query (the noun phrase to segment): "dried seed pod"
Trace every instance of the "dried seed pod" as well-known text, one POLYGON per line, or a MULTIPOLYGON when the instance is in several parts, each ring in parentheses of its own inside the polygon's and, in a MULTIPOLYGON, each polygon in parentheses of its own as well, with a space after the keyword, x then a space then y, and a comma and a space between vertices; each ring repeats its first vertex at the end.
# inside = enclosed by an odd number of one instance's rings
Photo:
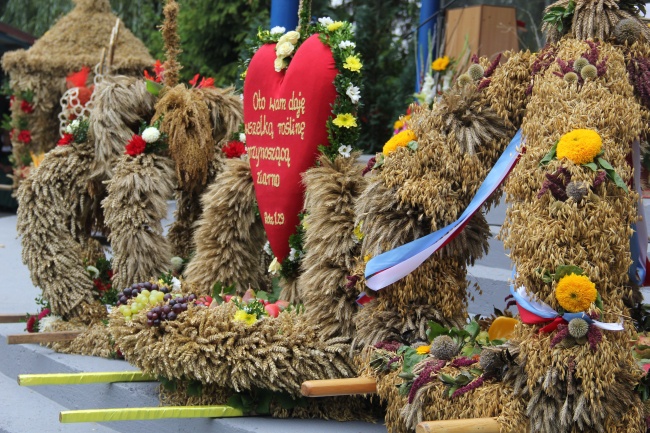
POLYGON ((574 181, 569 183, 566 188, 566 192, 568 196, 578 203, 583 199, 588 192, 588 188, 587 183, 574 181))
POLYGON ((481 79, 484 75, 484 68, 479 64, 472 64, 469 68, 467 72, 467 73, 472 79, 476 81, 481 79))
POLYGON ((638 40, 641 35, 642 30, 638 21, 634 19, 629 18, 620 20, 615 27, 613 33, 614 39, 620 44, 626 44, 630 45, 638 40))
POLYGON ((593 65, 589 64, 582 68, 581 73, 582 78, 586 80, 589 79, 593 79, 597 78, 598 74, 597 68, 593 65))
POLYGON ((582 69, 586 66, 590 64, 588 60, 584 57, 580 57, 574 61, 573 66, 574 70, 576 73, 580 73, 582 69))
POLYGON ((440 335, 434 339, 431 345, 430 354, 438 359, 445 360, 450 360, 455 357, 458 353, 460 348, 456 342, 450 337, 446 335, 440 335))
POLYGON ((569 333, 572 337, 576 338, 576 339, 584 337, 587 333, 589 329, 589 324, 584 320, 579 318, 575 318, 570 321, 568 325, 569 333))
POLYGON ((564 79, 567 83, 572 84, 578 81, 578 75, 574 72, 570 72, 564 75, 564 79))
POLYGON ((457 81, 459 86, 463 87, 472 82, 473 81, 471 77, 467 74, 463 74, 458 77, 458 81, 457 81))

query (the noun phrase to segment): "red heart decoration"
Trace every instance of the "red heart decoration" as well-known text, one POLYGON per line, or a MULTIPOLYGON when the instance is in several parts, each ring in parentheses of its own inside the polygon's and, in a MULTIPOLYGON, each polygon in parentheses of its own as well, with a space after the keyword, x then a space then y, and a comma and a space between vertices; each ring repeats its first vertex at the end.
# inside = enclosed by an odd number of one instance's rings
POLYGON ((244 87, 244 118, 247 148, 259 209, 271 248, 278 260, 282 262, 290 253, 289 236, 295 232, 304 203, 304 186, 301 179, 301 174, 314 165, 319 153, 318 145, 329 145, 327 136, 326 123, 331 114, 331 106, 338 94, 333 83, 338 72, 330 48, 320 41, 318 35, 312 35, 298 48, 288 68, 280 72, 275 72, 274 65, 276 57, 275 44, 267 44, 261 47, 252 58, 247 71, 244 87))

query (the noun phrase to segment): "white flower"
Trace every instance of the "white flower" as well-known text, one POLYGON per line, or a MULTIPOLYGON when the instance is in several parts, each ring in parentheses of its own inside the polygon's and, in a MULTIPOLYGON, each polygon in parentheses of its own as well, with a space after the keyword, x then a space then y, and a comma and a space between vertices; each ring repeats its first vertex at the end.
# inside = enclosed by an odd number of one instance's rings
POLYGON ((239 133, 239 141, 243 142, 241 143, 246 143, 246 135, 243 133, 239 133))
POLYGON ((99 277, 100 273, 100 272, 96 267, 92 266, 87 266, 86 270, 90 275, 92 279, 95 279, 99 277))
POLYGON ((357 104, 359 101, 361 96, 360 95, 360 89, 354 85, 350 84, 346 90, 346 94, 351 100, 352 104, 357 104))
POLYGON ((54 326, 57 322, 62 321, 62 318, 58 316, 54 315, 48 315, 39 320, 39 332, 50 332, 55 330, 54 326))
POLYGON ((264 246, 263 250, 267 255, 272 256, 273 254, 272 250, 271 249, 270 243, 268 240, 264 246))
POLYGON ((180 291, 181 289, 181 283, 179 279, 175 277, 172 277, 172 288, 171 286, 172 291, 180 291))
POLYGON ((357 45, 353 42, 348 40, 346 40, 339 43, 339 47, 340 49, 355 48, 356 46, 357 45))
POLYGON ((352 150, 352 147, 349 145, 341 145, 338 149, 339 154, 342 156, 346 158, 349 158, 352 150))
POLYGON ((75 119, 71 124, 72 129, 74 130, 78 128, 80 124, 80 121, 77 119, 75 119))
POLYGON ((67 125, 65 129, 65 133, 70 134, 74 133, 73 132, 71 125, 67 125))
POLYGON ((321 17, 323 18, 319 18, 318 21, 321 25, 326 26, 333 23, 334 21, 329 17, 321 17))
POLYGON ((298 42, 300 38, 300 33, 296 31, 290 31, 283 35, 283 38, 287 41, 294 45, 296 45, 298 42))
POLYGON ((270 33, 273 34, 281 34, 285 33, 286 29, 285 27, 280 26, 276 26, 272 28, 271 27, 270 33))
POLYGON ((160 132, 157 128, 153 127, 147 127, 142 133, 141 135, 143 139, 146 143, 155 143, 160 137, 160 132))
POLYGON ((278 262, 277 258, 274 258, 270 265, 269 264, 268 272, 272 274, 272 275, 276 275, 282 268, 281 264, 278 262))
POLYGON ((297 250, 295 248, 291 248, 290 251, 288 258, 290 261, 294 262, 300 258, 302 254, 297 250))
POLYGON ((274 68, 276 72, 279 72, 287 66, 286 62, 281 58, 280 59, 279 57, 275 59, 274 64, 274 68))
POLYGON ((291 43, 287 41, 283 42, 279 42, 276 46, 276 51, 277 57, 283 59, 288 56, 292 54, 295 47, 292 43, 291 43))

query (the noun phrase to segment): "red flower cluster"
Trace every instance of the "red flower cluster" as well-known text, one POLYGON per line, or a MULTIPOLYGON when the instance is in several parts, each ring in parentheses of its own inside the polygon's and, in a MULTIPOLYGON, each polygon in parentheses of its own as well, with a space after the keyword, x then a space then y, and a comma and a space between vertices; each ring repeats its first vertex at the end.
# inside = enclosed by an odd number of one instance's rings
POLYGON ((140 135, 134 135, 125 147, 126 154, 134 157, 144 152, 147 144, 144 140, 140 135))
POLYGON ((111 277, 112 279, 113 273, 111 269, 107 270, 108 282, 104 283, 101 278, 97 278, 93 280, 94 287, 95 287, 97 291, 101 293, 110 290, 112 286, 111 277))
POLYGON ((193 86, 193 87, 202 88, 209 88, 214 87, 214 79, 212 78, 201 78, 201 80, 199 83, 198 80, 201 74, 196 74, 193 78, 193 79, 189 81, 189 84, 193 86), (197 87, 197 83, 198 81, 198 85, 197 87))
POLYGON ((52 310, 45 308, 36 316, 30 315, 26 323, 26 330, 30 333, 38 332, 38 325, 39 321, 50 314, 52 310))
POLYGON ((162 82, 163 78, 164 68, 160 60, 156 60, 155 64, 154 65, 154 76, 150 75, 147 70, 144 71, 144 75, 145 79, 158 83, 162 82))
POLYGON ((57 143, 58 146, 64 146, 69 144, 73 142, 74 140, 74 134, 64 133, 57 143))
POLYGON ((31 114, 34 110, 34 108, 28 101, 24 100, 22 100, 21 103, 21 107, 20 107, 23 112, 27 114, 31 114))
POLYGON ((245 145, 241 141, 235 140, 231 140, 227 144, 223 146, 222 150, 227 158, 237 158, 247 153, 245 145))
POLYGON ((25 144, 29 144, 31 141, 31 134, 29 130, 21 130, 18 135, 17 140, 17 141, 21 142, 25 144))

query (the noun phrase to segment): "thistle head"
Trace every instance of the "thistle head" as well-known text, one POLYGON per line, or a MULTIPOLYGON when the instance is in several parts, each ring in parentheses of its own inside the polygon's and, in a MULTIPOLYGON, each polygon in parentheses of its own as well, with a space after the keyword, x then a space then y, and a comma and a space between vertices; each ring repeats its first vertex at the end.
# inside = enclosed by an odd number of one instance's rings
POLYGON ((582 69, 586 66, 590 64, 588 60, 583 57, 579 57, 581 58, 576 59, 573 64, 573 68, 576 73, 580 73, 582 69))
POLYGON ((574 72, 570 72, 564 75, 564 79, 567 83, 572 84, 578 81, 578 75, 574 72))
POLYGON ((641 30, 639 22, 636 20, 631 18, 627 18, 618 22, 613 31, 613 35, 617 43, 622 44, 626 44, 630 45, 637 41, 641 35, 641 30))
POLYGON ((468 75, 475 81, 477 81, 484 77, 484 72, 485 72, 483 67, 479 64, 472 64, 469 68, 467 72, 468 75))
POLYGON ((584 320, 580 318, 574 318, 569 322, 568 326, 569 334, 576 339, 584 337, 588 333, 589 329, 589 324, 584 320))
POLYGON ((589 64, 582 68, 581 73, 582 78, 586 80, 589 79, 593 79, 597 78, 598 74, 598 72, 596 66, 589 64))
POLYGON ((464 87, 469 84, 473 82, 472 78, 467 74, 463 74, 459 76, 457 81, 459 86, 462 87, 464 87))
POLYGON ((458 353, 460 349, 458 345, 450 336, 446 335, 441 335, 436 337, 431 344, 430 354, 436 358, 442 360, 450 360, 454 358, 458 353))

